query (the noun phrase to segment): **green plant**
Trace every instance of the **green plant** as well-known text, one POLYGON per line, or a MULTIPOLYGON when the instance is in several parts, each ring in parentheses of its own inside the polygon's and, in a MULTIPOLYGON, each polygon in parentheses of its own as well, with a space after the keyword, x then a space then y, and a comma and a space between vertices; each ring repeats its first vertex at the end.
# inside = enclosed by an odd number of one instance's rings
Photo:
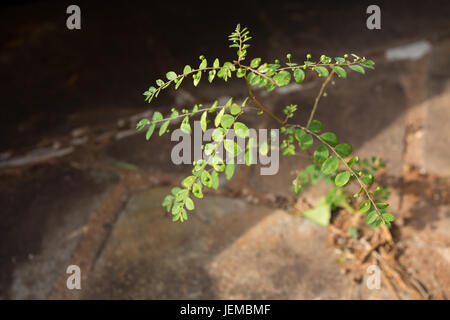
MULTIPOLYGON (((314 117, 321 97, 326 95, 325 89, 334 76, 345 80, 348 69, 364 74, 366 69, 374 69, 374 61, 352 54, 333 58, 323 55, 315 62, 309 53, 302 65, 292 61, 292 54, 286 54, 287 61, 283 67, 278 59, 271 63, 263 63, 260 58, 253 58, 248 65, 244 63, 247 57, 248 42, 251 38, 248 30, 237 25, 236 29, 229 37, 230 47, 237 49, 237 60, 222 63, 216 58, 209 66, 206 57, 200 55, 200 65, 196 68, 186 65, 180 75, 170 70, 166 75, 167 80, 156 79, 156 86, 151 86, 144 94, 148 102, 157 97, 161 91, 173 84, 177 90, 185 78, 192 77, 194 86, 198 85, 203 75, 207 75, 207 79, 211 83, 217 78, 227 81, 234 75, 245 82, 249 95, 239 106, 230 99, 223 106, 216 101, 209 107, 196 105, 190 110, 184 109, 180 112, 172 108, 170 117, 164 118, 160 112, 154 112, 152 119, 141 119, 137 125, 138 130, 146 129, 146 140, 150 139, 158 124, 160 136, 167 132, 170 122, 176 119, 182 119, 180 127, 184 132, 191 133, 190 119, 197 114, 201 114, 200 121, 203 132, 211 125, 215 128, 212 135, 213 143, 207 143, 201 147, 210 158, 194 162, 192 174, 183 180, 180 187, 174 187, 162 204, 173 216, 173 221, 183 221, 187 219, 187 210, 194 210, 194 203, 191 197, 203 198, 203 187, 217 189, 219 185, 219 173, 224 172, 227 180, 233 176, 235 166, 234 162, 225 163, 216 153, 220 144, 234 157, 241 152, 245 152, 245 164, 251 165, 252 148, 258 148, 256 141, 249 137, 249 129, 246 124, 237 120, 243 113, 254 110, 260 115, 265 114, 277 121, 284 136, 280 148, 283 155, 294 155, 298 147, 309 152, 312 164, 297 174, 292 187, 294 192, 299 193, 307 186, 323 178, 334 183, 334 187, 317 207, 311 210, 317 211, 325 207, 329 210, 336 206, 348 207, 348 196, 341 188, 354 179, 360 186, 360 190, 353 197, 365 196, 366 200, 359 205, 359 211, 367 215, 367 223, 374 227, 378 227, 383 223, 389 226, 394 218, 387 210, 388 205, 384 200, 385 189, 378 187, 371 191, 374 181, 373 175, 374 167, 365 159, 362 163, 357 156, 349 158, 352 153, 352 145, 345 143, 339 144, 336 135, 331 132, 323 132, 321 122, 314 117), (252 90, 252 86, 258 86, 270 91, 289 84, 292 80, 298 83, 303 82, 307 71, 315 73, 324 80, 316 98, 306 125, 288 123, 297 110, 297 105, 289 105, 283 109, 284 119, 280 118, 260 103, 252 90), (233 130, 236 135, 248 140, 244 151, 233 141, 225 138, 229 130, 233 130), (308 149, 312 147, 314 139, 321 143, 312 153, 308 149), (212 114, 214 119, 208 119, 212 114)), ((264 155, 271 149, 267 142, 259 143, 259 152, 264 155)), ((371 164, 383 165, 378 159, 374 159, 371 164)), ((306 212, 307 216, 314 216, 313 212, 306 212)))
MULTIPOLYGON (((303 170, 296 173, 296 177, 293 182, 292 189, 298 196, 305 188, 323 181, 331 186, 326 195, 320 198, 317 205, 313 208, 302 212, 302 215, 322 226, 328 225, 330 221, 332 211, 338 207, 345 209, 349 212, 354 212, 353 208, 349 205, 351 194, 341 187, 336 174, 332 175, 324 174, 321 168, 324 159, 317 159, 319 155, 323 152, 323 148, 317 148, 315 153, 310 158, 312 164, 308 166, 303 170)), ((361 160, 356 156, 352 168, 357 173, 362 172, 363 175, 370 177, 374 175, 380 168, 384 168, 385 165, 382 159, 374 157, 370 160, 366 159, 361 160)), ((373 199, 378 203, 385 203, 388 199, 390 193, 387 187, 377 186, 373 192, 373 199)), ((363 206, 361 209, 363 213, 368 213, 363 206)), ((356 178, 351 174, 349 181, 356 178)), ((371 226, 376 227, 376 224, 370 223, 371 226)), ((352 195, 358 197, 359 193, 352 195)))

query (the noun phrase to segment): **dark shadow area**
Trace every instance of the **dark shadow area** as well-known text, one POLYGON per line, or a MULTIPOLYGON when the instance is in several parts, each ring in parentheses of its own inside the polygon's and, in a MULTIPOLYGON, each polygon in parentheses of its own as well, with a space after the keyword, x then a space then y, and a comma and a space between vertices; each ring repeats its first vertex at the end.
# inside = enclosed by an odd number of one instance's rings
MULTIPOLYGON (((248 26, 254 36, 250 54, 268 59, 283 58, 287 52, 292 52, 295 59, 302 60, 307 51, 314 54, 342 55, 343 51, 374 52, 385 46, 423 38, 439 38, 448 33, 449 5, 447 1, 436 1, 431 4, 420 1, 390 1, 380 2, 383 14, 382 30, 370 31, 365 26, 367 2, 349 1, 344 5, 329 1, 289 1, 277 3, 261 1, 223 2, 161 2, 137 1, 132 3, 109 1, 78 1, 82 13, 82 29, 74 31, 66 28, 68 1, 27 1, 20 4, 4 5, 0 14, 1 37, 3 41, 0 58, 2 73, 2 110, 0 138, 0 151, 13 150, 39 143, 43 136, 57 136, 79 125, 111 120, 114 116, 133 113, 155 106, 173 104, 173 94, 170 89, 150 106, 143 101, 142 92, 169 70, 179 70, 186 64, 196 65, 200 54, 210 57, 220 57, 222 61, 234 59, 234 51, 228 48, 227 36, 238 22, 248 26)), ((208 84, 201 83, 199 90, 208 90, 208 84)))
MULTIPOLYGON (((0 278, 0 296, 7 299, 9 286, 12 280, 13 270, 25 262, 39 264, 41 261, 33 261, 34 257, 49 255, 45 250, 54 247, 50 255, 54 258, 49 265, 45 278, 56 280, 54 270, 65 267, 60 260, 70 253, 70 248, 77 243, 80 234, 73 236, 70 232, 80 228, 87 223, 91 212, 97 204, 88 200, 93 196, 99 199, 108 187, 118 181, 116 176, 108 172, 101 170, 94 172, 87 170, 80 170, 69 165, 61 164, 48 164, 33 167, 24 174, 17 174, 1 175, 0 193, 1 213, 0 236, 0 263, 2 267, 0 278)), ((28 274, 28 281, 42 281, 41 274, 28 274)), ((16 288, 16 297, 27 298, 27 292, 21 292, 20 288, 16 288)), ((46 295, 39 294, 42 298, 46 295)))

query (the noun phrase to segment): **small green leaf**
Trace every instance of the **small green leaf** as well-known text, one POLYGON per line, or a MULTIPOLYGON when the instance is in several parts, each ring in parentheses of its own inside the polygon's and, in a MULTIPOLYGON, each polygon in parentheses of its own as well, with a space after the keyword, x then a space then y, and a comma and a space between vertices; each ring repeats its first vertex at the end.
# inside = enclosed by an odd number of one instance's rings
POLYGON ((174 204, 172 208, 172 213, 173 215, 177 215, 182 209, 183 208, 183 204, 179 202, 178 202, 174 203, 174 204))
POLYGON ((373 184, 374 180, 374 177, 370 174, 366 175, 361 178, 361 181, 369 187, 373 184))
POLYGON ((327 68, 322 66, 316 66, 315 69, 317 72, 320 78, 321 77, 327 77, 329 74, 329 72, 327 68))
POLYGON ((383 213, 385 214, 382 214, 383 219, 388 222, 391 222, 395 220, 395 218, 392 214, 388 213, 383 213))
POLYGON ((248 80, 251 85, 255 85, 259 83, 260 81, 260 77, 254 73, 252 72, 251 71, 248 75, 248 80))
POLYGON ((296 139, 300 142, 302 137, 306 135, 306 132, 302 129, 300 129, 296 128, 294 134, 296 139))
POLYGON ((216 99, 210 108, 209 108, 208 112, 211 113, 215 112, 217 110, 218 102, 216 99))
POLYGON ((221 119, 221 124, 223 128, 228 129, 230 128, 234 121, 234 117, 233 116, 228 114, 224 114, 221 119))
POLYGON ((211 84, 212 82, 213 81, 216 74, 216 70, 210 70, 208 76, 208 80, 211 84))
POLYGON ((358 65, 349 65, 349 68, 360 73, 365 74, 365 72, 364 68, 358 65))
POLYGON ((371 208, 371 204, 370 200, 367 200, 365 201, 359 206, 358 211, 362 213, 365 213, 371 208))
POLYGON ((214 123, 217 128, 221 123, 221 121, 225 111, 225 108, 222 108, 216 116, 215 119, 214 123))
POLYGON ((245 76, 246 72, 246 69, 242 68, 238 68, 236 72, 236 74, 237 78, 241 78, 245 76))
POLYGON ((270 70, 269 69, 269 68, 267 63, 264 63, 264 64, 260 66, 257 70, 261 73, 265 73, 270 70))
POLYGON ((218 128, 217 128, 213 131, 212 136, 213 141, 219 142, 223 140, 223 139, 226 134, 226 130, 220 127, 218 128))
POLYGON ((226 165, 225 171, 226 179, 229 180, 231 179, 234 173, 235 169, 235 164, 231 163, 230 163, 226 165))
POLYGON ((348 161, 347 165, 348 163, 349 168, 352 168, 353 165, 359 161, 359 157, 355 156, 357 157, 353 157, 348 161))
POLYGON ((376 203, 377 208, 382 210, 387 208, 389 205, 388 203, 376 203))
POLYGON ((161 136, 166 132, 170 122, 170 120, 165 121, 160 127, 159 134, 159 136, 161 136))
POLYGON ((153 122, 162 120, 163 119, 163 115, 159 112, 157 111, 153 113, 152 120, 153 122))
POLYGON ((217 58, 216 58, 213 63, 213 66, 215 69, 220 67, 219 59, 217 58))
POLYGON ((212 171, 211 174, 211 187, 215 190, 217 190, 219 186, 219 177, 217 171, 212 171))
POLYGON ((167 195, 164 199, 161 206, 166 207, 167 212, 170 212, 170 210, 175 198, 171 195, 167 195))
POLYGON ((183 73, 185 75, 189 74, 191 71, 191 67, 188 65, 187 64, 184 68, 183 73))
POLYGON ((225 106, 226 107, 228 107, 232 105, 233 98, 229 98, 226 103, 225 106))
POLYGON ((177 80, 179 81, 176 81, 175 89, 179 89, 178 88, 181 84, 184 78, 184 76, 182 76, 182 77, 177 80))
POLYGON ((151 123, 150 122, 148 119, 142 119, 137 123, 136 128, 136 129, 140 131, 141 130, 147 125, 151 123))
POLYGON ((200 70, 204 70, 207 66, 207 59, 203 59, 200 64, 199 67, 200 70))
POLYGON ((212 165, 214 169, 215 170, 221 172, 225 170, 225 165, 221 162, 213 162, 212 165))
POLYGON ((200 71, 199 71, 195 74, 193 74, 193 82, 194 86, 197 86, 199 83, 201 79, 202 72, 200 71))
POLYGON ((155 129, 156 125, 157 124, 152 124, 148 129, 146 133, 146 140, 149 140, 153 133, 155 129))
POLYGON ((321 171, 325 174, 332 174, 338 169, 339 165, 339 161, 337 157, 333 156, 329 158, 322 164, 321 171))
POLYGON ((367 224, 371 224, 372 223, 376 221, 374 220, 376 220, 378 216, 376 211, 374 210, 370 212, 367 216, 367 224))
POLYGON ((335 185, 339 187, 341 187, 345 185, 349 180, 350 176, 350 172, 346 171, 343 171, 336 176, 335 181, 335 185))
POLYGON ((316 223, 322 226, 328 226, 330 222, 331 214, 331 209, 329 205, 327 204, 322 204, 310 209, 302 212, 302 216, 303 216, 316 223))
POLYGON ((320 133, 320 132, 322 129, 322 123, 318 120, 312 120, 308 128, 310 130, 315 133, 320 133))
POLYGON ((337 138, 335 134, 331 132, 327 132, 320 135, 321 140, 330 145, 333 147, 335 147, 337 143, 337 138))
POLYGON ((338 77, 343 78, 345 79, 347 75, 347 74, 344 68, 343 68, 339 66, 334 66, 333 69, 338 76, 338 77))
POLYGON ((243 138, 245 138, 249 136, 249 130, 247 126, 243 123, 239 122, 236 122, 234 125, 234 129, 237 136, 243 138))
POLYGON ((251 62, 250 67, 254 69, 258 67, 260 65, 261 59, 262 58, 254 58, 251 62))
POLYGON ((190 187, 191 189, 191 187, 195 181, 196 177, 194 176, 189 176, 187 177, 183 180, 181 184, 185 187, 189 189, 190 187))
POLYGON ((235 104, 233 104, 230 109, 230 113, 233 115, 236 115, 240 113, 241 111, 241 107, 239 105, 235 104))
POLYGON ((175 72, 171 71, 166 73, 166 78, 170 81, 175 80, 173 79, 177 78, 177 74, 175 72))
POLYGON ((288 85, 291 79, 291 73, 287 71, 281 71, 273 77, 273 79, 278 86, 283 86, 288 85))
POLYGON ((224 147, 226 151, 227 151, 233 156, 239 154, 241 150, 239 146, 232 140, 227 139, 222 143, 224 143, 224 147))
POLYGON ((203 198, 202 188, 202 184, 199 182, 198 182, 193 185, 193 189, 192 191, 194 195, 198 198, 203 198))
POLYGON ((368 60, 360 62, 360 66, 361 65, 365 67, 370 69, 374 69, 374 65, 375 63, 371 60, 368 60))
POLYGON ((335 147, 336 152, 342 157, 344 158, 348 156, 352 153, 352 146, 348 144, 340 144, 335 147))
POLYGON ((311 135, 307 134, 306 134, 302 136, 299 142, 299 146, 300 146, 302 150, 306 150, 313 145, 313 137, 311 135))
POLYGON ((204 111, 202 114, 200 122, 201 122, 201 128, 203 132, 205 132, 207 128, 207 111, 204 111))
POLYGON ((181 130, 189 134, 191 134, 191 127, 189 121, 189 117, 186 116, 183 120, 180 127, 181 130))
POLYGON ((181 202, 185 200, 187 197, 189 193, 189 190, 187 189, 181 189, 176 195, 175 199, 177 202, 181 202))
POLYGON ((211 187, 212 183, 212 178, 209 172, 207 171, 203 171, 201 175, 201 181, 203 184, 204 185, 208 187, 211 187))
POLYGON ((194 169, 193 169, 195 172, 202 171, 205 167, 207 163, 205 160, 201 159, 197 161, 196 162, 194 166, 194 169))
POLYGON ((194 204, 193 200, 189 197, 187 199, 186 197, 185 203, 186 209, 190 210, 194 210, 195 207, 194 204))
POLYGON ((305 78, 305 74, 304 71, 298 68, 294 70, 294 78, 297 83, 299 83, 303 82, 305 78))
POLYGON ((320 163, 326 160, 329 156, 329 151, 327 146, 323 144, 321 144, 314 152, 313 156, 315 160, 316 161, 320 163))
POLYGON ((178 187, 174 187, 175 188, 172 188, 171 192, 174 196, 175 195, 182 189, 178 187))

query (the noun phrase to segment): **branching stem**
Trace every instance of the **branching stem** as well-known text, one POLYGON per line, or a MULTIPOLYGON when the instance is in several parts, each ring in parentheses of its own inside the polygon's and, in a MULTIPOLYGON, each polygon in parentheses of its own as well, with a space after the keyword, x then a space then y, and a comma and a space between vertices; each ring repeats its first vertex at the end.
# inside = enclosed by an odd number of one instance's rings
POLYGON ((271 110, 266 109, 256 98, 253 93, 251 86, 246 75, 245 74, 244 78, 247 86, 248 92, 250 98, 261 110, 262 111, 278 122, 280 125, 284 125, 284 122, 270 111, 271 110))
POLYGON ((325 88, 330 81, 334 73, 334 69, 333 71, 332 69, 327 78, 323 83, 318 94, 315 99, 315 100, 309 119, 307 123, 307 126, 308 128, 312 121, 314 116, 320 99, 323 94, 325 88))

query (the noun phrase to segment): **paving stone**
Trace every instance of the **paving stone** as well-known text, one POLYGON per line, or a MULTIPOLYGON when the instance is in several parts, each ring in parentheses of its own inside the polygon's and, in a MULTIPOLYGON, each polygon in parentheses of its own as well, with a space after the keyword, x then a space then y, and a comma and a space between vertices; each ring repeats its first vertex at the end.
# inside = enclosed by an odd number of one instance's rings
POLYGON ((405 218, 405 223, 397 231, 399 235, 399 247, 404 249, 400 258, 402 263, 409 268, 416 278, 424 284, 433 298, 442 299, 447 299, 450 295, 450 235, 448 231, 450 227, 450 177, 416 174, 411 176, 404 190, 405 195, 404 199, 408 201, 409 216, 405 218))
POLYGON ((416 216, 412 223, 402 230, 403 240, 399 243, 405 248, 400 260, 415 276, 421 283, 425 285, 429 293, 436 299, 448 299, 450 296, 450 239, 448 232, 450 225, 450 206, 436 205, 426 203, 414 209, 416 216), (426 213, 426 217, 420 218, 424 213, 426 213))
POLYGON ((196 203, 196 209, 186 223, 173 223, 160 206, 161 201, 170 189, 162 186, 133 196, 121 214, 106 246, 96 263, 82 291, 82 299, 112 299, 116 298, 135 299, 261 299, 265 298, 288 299, 334 299, 345 298, 349 288, 349 279, 342 275, 335 266, 336 258, 331 248, 327 246, 326 229, 286 212, 248 204, 241 200, 209 195, 196 203))
POLYGON ((424 163, 426 171, 442 175, 450 176, 450 147, 449 149, 450 141, 450 71, 450 41, 445 41, 434 46, 430 61, 430 69, 428 83, 428 99, 425 105, 424 130, 423 128, 424 140, 424 163))
POLYGON ((336 267, 335 256, 331 248, 327 246, 326 229, 313 224, 309 221, 294 217, 281 210, 277 210, 257 223, 231 245, 214 257, 209 264, 210 273, 220 298, 243 299, 338 299, 348 295, 349 279, 342 275, 336 267))
POLYGON ((82 170, 66 165, 41 165, 25 170, 18 176, 1 173, 0 200, 2 207, 0 216, 2 220, 0 231, 0 254, 2 261, 2 270, 0 281, 0 297, 12 299, 45 299, 60 275, 64 273, 70 261, 71 255, 77 247, 85 231, 84 227, 89 219, 90 215, 100 203, 117 179, 113 173, 103 170, 82 170))

